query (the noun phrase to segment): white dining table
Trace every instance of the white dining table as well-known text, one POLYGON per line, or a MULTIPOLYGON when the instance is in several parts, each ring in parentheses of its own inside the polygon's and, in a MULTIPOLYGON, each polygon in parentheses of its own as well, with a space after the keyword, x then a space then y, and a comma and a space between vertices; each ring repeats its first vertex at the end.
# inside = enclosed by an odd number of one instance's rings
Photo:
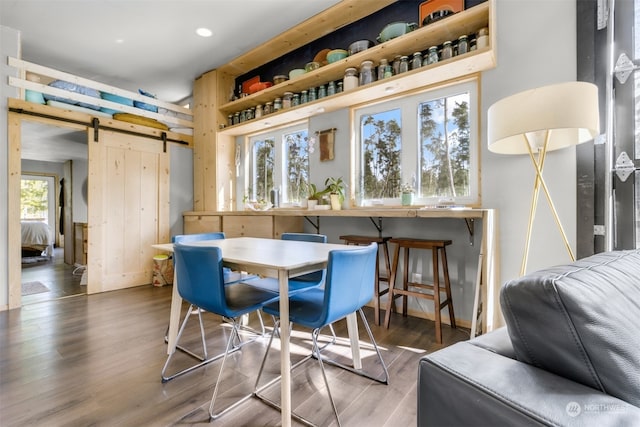
MULTIPOLYGON (((321 243, 246 237, 192 242, 187 243, 193 246, 215 246, 221 248, 223 261, 223 265, 237 271, 245 271, 250 273, 279 279, 280 303, 280 316, 284 319, 289 317, 288 282, 289 278, 326 268, 330 250, 353 250, 359 247, 340 244, 321 243)), ((290 330, 290 323, 285 321, 280 323, 281 349, 281 374, 282 378, 281 395, 282 426, 291 426, 291 411, 290 330)), ((177 277, 174 276, 168 337, 168 354, 172 354, 176 349, 176 340, 180 319, 182 299, 178 292, 177 277)), ((351 344, 352 356, 354 368, 361 369, 357 320, 355 313, 347 317, 347 323, 351 344)), ((154 248, 173 253, 173 243, 153 244, 154 248)))

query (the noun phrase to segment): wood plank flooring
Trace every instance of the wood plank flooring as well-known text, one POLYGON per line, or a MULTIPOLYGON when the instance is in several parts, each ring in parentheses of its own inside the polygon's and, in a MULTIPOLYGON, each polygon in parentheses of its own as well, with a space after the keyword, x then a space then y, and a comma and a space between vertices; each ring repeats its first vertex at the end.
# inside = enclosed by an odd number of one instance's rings
MULTIPOLYGON (((215 362, 165 383, 161 382, 160 373, 166 358, 166 346, 163 340, 168 321, 171 287, 145 286, 88 296, 84 295, 25 305, 20 309, 0 312, 0 426, 276 426, 280 424, 280 413, 256 399, 252 399, 219 419, 209 422, 207 410, 220 364, 215 362)), ((366 307, 365 312, 389 370, 391 384, 383 385, 334 367, 328 367, 327 372, 343 426, 411 426, 416 424, 416 393, 417 363, 421 356, 455 342, 468 339, 468 330, 443 327, 444 346, 435 343, 433 322, 393 314, 390 330, 372 325, 373 311, 366 307)), ((312 360, 295 370, 293 386, 293 410, 320 425, 335 425, 317 362, 312 360)), ((268 341, 262 338, 228 358, 219 404, 225 405, 230 399, 251 391, 268 341)), ((229 327, 220 327, 220 318, 209 313, 204 313, 210 355, 220 352, 229 327)), ((309 352, 308 332, 296 329, 292 341, 292 362, 309 352)), ((267 381, 277 375, 279 368, 278 343, 275 339, 263 379, 267 381)), ((199 336, 194 316, 183 340, 190 348, 197 349, 199 336)), ((376 373, 380 372, 372 350, 364 347, 362 363, 376 373)), ((193 360, 180 352, 170 367, 177 370, 193 360)), ((347 345, 342 341, 330 348, 339 357, 349 352, 347 345)), ((275 385, 265 393, 279 401, 279 388, 275 385)), ((339 336, 346 337, 346 325, 342 322, 335 327, 339 336)), ((257 325, 256 314, 251 314, 251 325, 257 325)), ((265 316, 267 327, 272 325, 271 319, 265 316)), ((366 332, 361 330, 361 340, 365 342, 366 332)))

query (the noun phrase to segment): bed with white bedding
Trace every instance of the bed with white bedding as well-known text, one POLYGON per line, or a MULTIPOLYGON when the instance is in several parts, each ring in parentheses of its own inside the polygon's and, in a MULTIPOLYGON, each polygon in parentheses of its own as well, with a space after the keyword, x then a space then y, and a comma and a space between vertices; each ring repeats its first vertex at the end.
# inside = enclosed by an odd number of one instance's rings
POLYGON ((22 249, 41 251, 43 256, 53 256, 53 252, 54 236, 51 228, 47 223, 40 221, 21 221, 21 235, 22 249))

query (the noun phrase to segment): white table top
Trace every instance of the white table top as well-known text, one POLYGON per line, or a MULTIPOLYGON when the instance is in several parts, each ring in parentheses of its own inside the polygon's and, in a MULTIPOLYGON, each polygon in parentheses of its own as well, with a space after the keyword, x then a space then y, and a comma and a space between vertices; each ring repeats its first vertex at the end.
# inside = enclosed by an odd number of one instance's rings
MULTIPOLYGON (((221 248, 224 264, 232 267, 237 266, 252 272, 263 274, 273 277, 277 277, 277 270, 284 270, 294 273, 302 274, 310 267, 317 269, 319 265, 327 262, 329 252, 333 250, 356 250, 358 246, 339 244, 319 243, 247 237, 234 238, 203 241, 184 243, 193 246, 215 246, 221 248)), ((173 252, 173 244, 157 244, 154 248, 173 252)))

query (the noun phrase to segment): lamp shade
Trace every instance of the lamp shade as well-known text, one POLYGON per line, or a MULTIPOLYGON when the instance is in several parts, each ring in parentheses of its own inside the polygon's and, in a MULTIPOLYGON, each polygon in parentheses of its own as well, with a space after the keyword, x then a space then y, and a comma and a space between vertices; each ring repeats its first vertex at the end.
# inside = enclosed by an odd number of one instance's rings
POLYGON ((488 111, 488 142, 490 151, 505 154, 525 154, 530 151, 526 144, 531 144, 532 151, 536 152, 541 149, 548 131, 547 151, 559 149, 591 140, 599 134, 598 90, 594 84, 583 82, 567 82, 524 91, 502 99, 491 106, 488 111))

